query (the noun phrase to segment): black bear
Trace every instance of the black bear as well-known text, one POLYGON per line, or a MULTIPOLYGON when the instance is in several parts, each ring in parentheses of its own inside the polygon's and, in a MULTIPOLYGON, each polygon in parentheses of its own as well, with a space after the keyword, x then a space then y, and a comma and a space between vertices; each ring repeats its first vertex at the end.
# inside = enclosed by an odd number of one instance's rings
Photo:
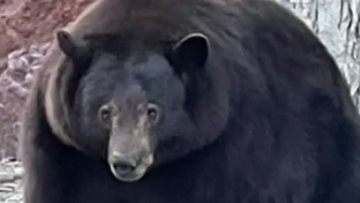
POLYGON ((273 1, 262 0, 103 0, 94 6, 75 23, 70 31, 59 31, 56 38, 58 47, 46 62, 44 71, 39 74, 30 96, 22 130, 21 146, 25 171, 24 203, 265 203, 360 203, 360 164, 359 115, 350 97, 348 87, 335 62, 319 39, 296 16, 273 1))

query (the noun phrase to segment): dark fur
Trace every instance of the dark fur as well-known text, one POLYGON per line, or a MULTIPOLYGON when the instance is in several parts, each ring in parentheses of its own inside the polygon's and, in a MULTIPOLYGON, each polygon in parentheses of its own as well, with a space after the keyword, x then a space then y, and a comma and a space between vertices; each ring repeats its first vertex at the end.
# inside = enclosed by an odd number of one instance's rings
MULTIPOLYGON (((291 14, 274 3, 266 0, 181 0, 105 0, 104 5, 114 4, 109 8, 117 8, 116 12, 106 12, 100 27, 87 30, 90 32, 117 33, 121 42, 106 44, 106 50, 100 50, 102 58, 96 57, 86 75, 76 82, 75 86, 69 86, 72 76, 80 71, 70 65, 42 73, 33 88, 29 103, 29 110, 26 114, 22 140, 23 158, 26 172, 25 203, 88 203, 92 202, 121 203, 223 203, 256 202, 277 203, 288 202, 311 203, 360 202, 359 131, 359 117, 349 95, 348 88, 334 61, 326 49, 309 29, 291 14), (196 71, 182 69, 183 76, 175 71, 164 78, 177 78, 186 90, 184 108, 196 129, 181 139, 193 138, 181 150, 180 154, 170 148, 165 148, 171 152, 164 157, 164 162, 149 170, 146 176, 137 182, 125 183, 115 180, 104 158, 81 153, 92 144, 88 138, 98 139, 98 151, 103 152, 107 137, 93 137, 97 133, 91 133, 80 120, 79 129, 72 128, 69 119, 72 109, 81 116, 88 115, 91 122, 95 116, 73 107, 85 108, 82 102, 95 100, 84 90, 93 86, 95 90, 108 85, 104 92, 87 91, 99 97, 99 101, 115 93, 120 99, 133 97, 109 89, 133 83, 126 82, 133 77, 138 69, 145 79, 155 74, 160 90, 166 93, 181 94, 177 90, 163 84, 156 74, 163 74, 177 65, 168 60, 174 66, 166 68, 160 59, 166 47, 177 42, 183 37, 192 32, 200 32, 209 37, 211 52, 204 70, 196 71), (142 66, 136 66, 132 69, 123 69, 124 63, 142 58, 142 66), (74 103, 66 99, 75 94, 74 103), (108 67, 116 72, 106 72, 108 67), (117 58, 113 53, 121 53, 117 58), (138 67, 150 67, 145 70, 138 67)), ((64 57, 57 59, 54 54, 48 61, 47 66, 64 62, 64 57)), ((88 31, 84 28, 70 32, 77 39, 88 31)), ((173 127, 189 129, 182 123, 175 123, 173 127)), ((144 91, 148 94, 155 94, 154 89, 144 91)), ((127 86, 122 86, 123 92, 127 93, 127 86)), ((95 124, 91 130, 99 130, 95 124)), ((170 146, 178 144, 176 139, 170 146)))

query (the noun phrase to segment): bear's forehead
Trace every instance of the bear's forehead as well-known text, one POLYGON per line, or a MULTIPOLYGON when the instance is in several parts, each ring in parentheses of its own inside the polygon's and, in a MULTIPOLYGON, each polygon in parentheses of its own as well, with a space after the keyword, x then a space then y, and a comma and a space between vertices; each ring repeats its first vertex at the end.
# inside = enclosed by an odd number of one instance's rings
POLYGON ((128 101, 134 103, 139 103, 143 102, 146 98, 146 94, 143 88, 140 84, 133 82, 131 83, 119 85, 117 87, 115 90, 116 91, 118 96, 114 97, 114 98, 117 102, 124 102, 128 101))
MULTIPOLYGON (((140 85, 132 85, 125 88, 126 91, 121 91, 117 92, 116 96, 113 98, 111 103, 117 107, 122 107, 118 110, 122 109, 126 109, 126 111, 137 111, 138 107, 146 103, 147 103, 147 98, 145 93, 140 85)), ((124 90, 124 87, 120 89, 124 90)))
POLYGON ((168 76, 172 74, 172 70, 171 66, 165 58, 165 57, 155 53, 147 53, 149 54, 138 55, 134 55, 127 60, 124 65, 124 69, 128 72, 135 76, 150 78, 154 78, 153 77, 157 78, 160 76, 168 76))
POLYGON ((181 82, 175 75, 172 67, 165 57, 158 53, 149 51, 141 53, 142 54, 133 53, 125 59, 117 59, 116 55, 107 54, 101 59, 100 66, 94 68, 103 73, 101 74, 96 74, 97 71, 94 72, 93 77, 101 77, 97 86, 108 89, 112 92, 112 99, 117 98, 116 100, 119 105, 128 102, 128 105, 132 105, 145 102, 168 103, 177 103, 182 101, 182 96, 184 93, 184 88, 181 82))
MULTIPOLYGON (((124 71, 127 75, 126 86, 122 86, 125 84, 119 84, 120 88, 125 89, 128 93, 126 97, 128 98, 133 97, 144 97, 150 102, 171 103, 178 103, 174 101, 181 101, 184 90, 183 86, 179 79, 175 75, 171 66, 164 56, 154 53, 150 53, 145 56, 134 56, 125 61, 123 67, 124 71)), ((123 94, 119 94, 120 96, 123 94)))
POLYGON ((151 54, 146 57, 139 60, 135 60, 128 63, 125 67, 132 77, 143 87, 144 91, 149 92, 149 91, 158 94, 163 93, 172 89, 176 88, 177 85, 180 85, 180 81, 176 76, 171 65, 169 63, 163 56, 156 54, 151 54))

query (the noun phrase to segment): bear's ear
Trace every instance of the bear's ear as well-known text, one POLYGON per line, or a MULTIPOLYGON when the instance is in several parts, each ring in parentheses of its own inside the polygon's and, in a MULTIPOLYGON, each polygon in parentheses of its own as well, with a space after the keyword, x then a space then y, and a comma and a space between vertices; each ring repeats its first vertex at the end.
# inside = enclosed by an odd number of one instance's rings
POLYGON ((78 48, 70 35, 67 31, 58 31, 56 35, 57 37, 58 43, 60 48, 64 53, 66 55, 71 58, 75 58, 76 56, 77 48, 78 48))
POLYGON ((170 55, 172 61, 175 69, 177 73, 185 73, 189 74, 192 72, 204 67, 208 59, 210 50, 209 39, 204 34, 198 33, 191 33, 180 40, 172 47, 170 55))
POLYGON ((58 45, 65 55, 71 59, 76 65, 86 66, 90 62, 93 55, 94 49, 93 50, 89 43, 83 42, 79 40, 78 42, 74 40, 74 38, 66 31, 58 31, 57 34, 58 45))

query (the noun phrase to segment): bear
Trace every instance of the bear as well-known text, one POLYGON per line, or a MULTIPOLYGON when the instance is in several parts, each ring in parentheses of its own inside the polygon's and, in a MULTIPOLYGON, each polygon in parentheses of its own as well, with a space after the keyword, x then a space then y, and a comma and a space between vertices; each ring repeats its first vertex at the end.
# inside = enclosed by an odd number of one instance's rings
POLYGON ((49 57, 45 64, 46 70, 38 74, 29 98, 21 136, 21 149, 25 172, 24 203, 149 203, 244 203, 248 202, 267 203, 295 202, 300 203, 350 203, 360 202, 360 165, 359 114, 350 96, 348 86, 335 61, 323 44, 300 19, 277 3, 269 0, 103 0, 95 6, 77 22, 88 21, 72 31, 59 31, 56 36, 56 52, 49 57), (102 20, 96 20, 90 29, 86 29, 90 18, 103 15, 102 20))

